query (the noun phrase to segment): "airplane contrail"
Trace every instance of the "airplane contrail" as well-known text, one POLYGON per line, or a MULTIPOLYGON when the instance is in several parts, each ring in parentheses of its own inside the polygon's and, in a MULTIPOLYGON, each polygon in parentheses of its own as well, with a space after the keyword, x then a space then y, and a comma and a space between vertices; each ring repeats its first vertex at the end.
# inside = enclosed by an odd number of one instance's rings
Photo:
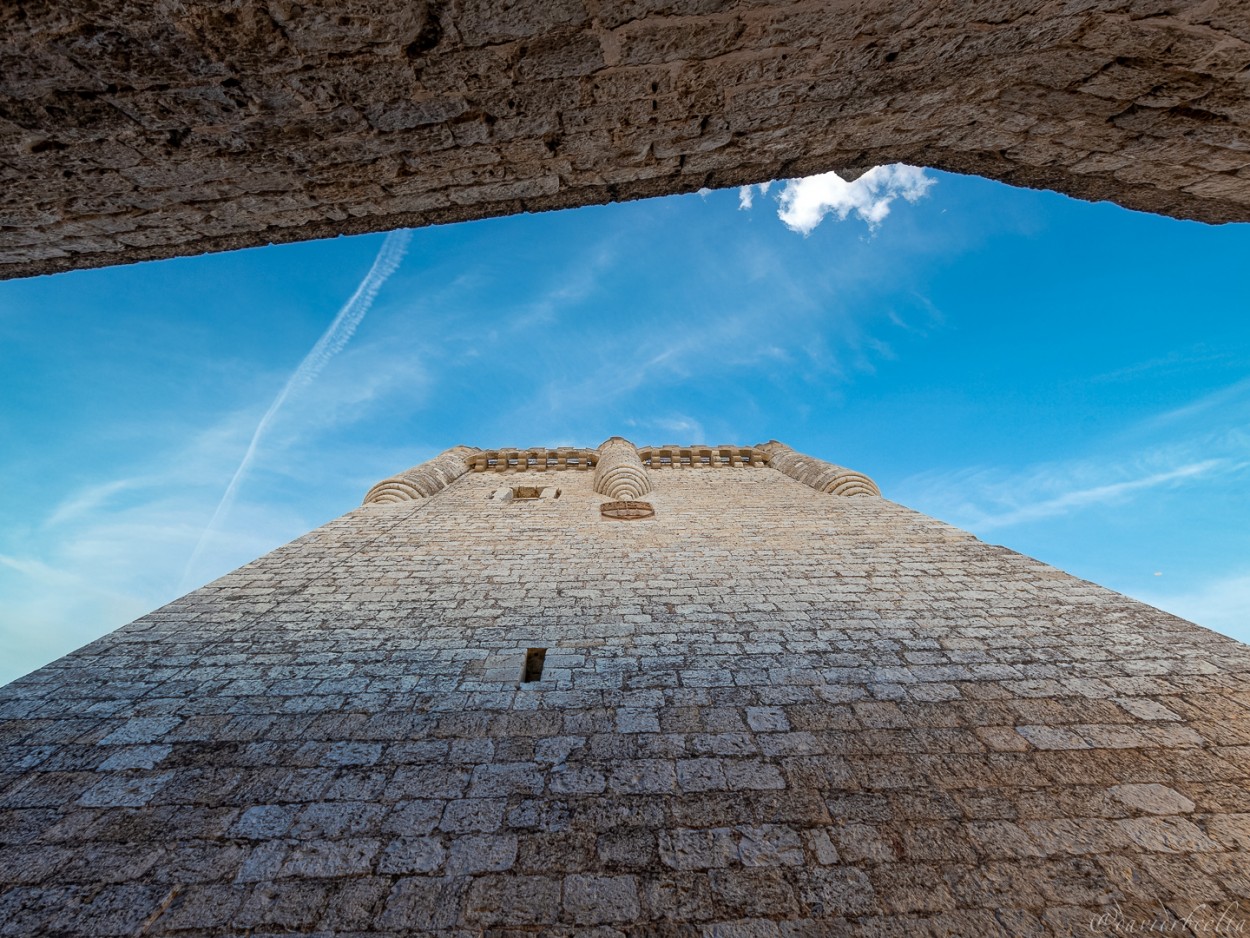
POLYGON ((293 391, 310 383, 333 357, 344 348, 371 307, 381 287, 394 272, 404 257, 411 235, 406 229, 387 234, 372 266, 355 291, 317 342, 290 376, 256 426, 246 451, 188 562, 179 586, 179 593, 187 591, 190 574, 221 520, 229 511, 241 482, 250 468, 261 440, 270 425, 293 391))

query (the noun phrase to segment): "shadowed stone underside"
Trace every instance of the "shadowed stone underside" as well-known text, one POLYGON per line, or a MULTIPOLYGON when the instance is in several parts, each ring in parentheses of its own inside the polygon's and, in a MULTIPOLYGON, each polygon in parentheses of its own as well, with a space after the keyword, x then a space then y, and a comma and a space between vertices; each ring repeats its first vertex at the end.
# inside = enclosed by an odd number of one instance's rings
POLYGON ((234 3, 115 0, 69 6, 25 0, 0 6, 0 278, 305 239, 583 205, 904 161, 1119 203, 1132 208, 1213 222, 1250 220, 1250 20, 1244 2, 1179 3, 885 0, 862 2, 690 0, 548 0, 542 3, 240 0, 234 3))
MULTIPOLYGON (((168 935, 289 932, 460 935, 1088 935, 1091 921, 1203 916, 1250 921, 1250 648, 872 495, 827 493, 748 457, 701 464, 698 448, 646 448, 649 518, 606 520, 585 451, 476 451, 462 447, 402 476, 416 494, 369 504, 0 690, 0 930, 7 934, 168 935), (495 499, 501 485, 560 491, 559 497, 495 499)), ((801 474, 819 483, 815 461, 772 443, 801 474)), ((622 440, 600 449, 626 465, 622 440)))

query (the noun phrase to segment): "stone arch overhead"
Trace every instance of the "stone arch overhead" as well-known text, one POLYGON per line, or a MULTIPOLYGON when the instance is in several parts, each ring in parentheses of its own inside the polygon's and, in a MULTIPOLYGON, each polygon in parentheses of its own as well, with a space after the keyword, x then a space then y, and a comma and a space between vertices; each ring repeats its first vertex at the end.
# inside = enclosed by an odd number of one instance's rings
POLYGON ((494 0, 244 0, 226 5, 204 0, 106 0, 88 5, 25 0, 0 6, 0 278, 257 245, 607 202, 902 161, 1115 202, 1131 208, 1210 222, 1250 221, 1250 20, 1240 2, 1003 0, 957 3, 929 0, 563 0, 505 5, 494 0))

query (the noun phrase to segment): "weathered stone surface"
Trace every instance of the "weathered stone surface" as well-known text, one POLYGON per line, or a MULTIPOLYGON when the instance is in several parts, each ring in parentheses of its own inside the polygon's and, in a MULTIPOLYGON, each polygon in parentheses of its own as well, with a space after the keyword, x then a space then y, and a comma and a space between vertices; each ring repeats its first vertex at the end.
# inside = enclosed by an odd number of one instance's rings
POLYGON ((353 0, 347 3, 240 0, 230 3, 115 0, 69 6, 39 0, 0 6, 0 276, 9 277, 294 240, 605 202, 900 161, 985 176, 1166 214, 1215 222, 1250 219, 1250 31, 1245 3, 1018 0, 954 4, 909 0, 828 3, 811 0, 648 0, 628 3, 353 0))
POLYGON ((613 500, 635 500, 651 491, 651 484, 647 472, 634 445, 623 438, 613 437, 601 444, 598 450, 599 455, 593 479, 593 490, 613 500))
POLYGON ((769 455, 769 466, 819 491, 850 497, 862 495, 877 496, 881 494, 874 482, 862 474, 794 451, 787 446, 775 440, 759 447, 769 455))
POLYGON ((1149 814, 1160 815, 1187 813, 1192 812, 1195 807, 1194 803, 1175 790, 1156 784, 1130 784, 1114 786, 1109 792, 1112 797, 1127 806, 1149 814))
POLYGON ((365 496, 364 503, 383 505, 415 500, 432 496, 469 469, 468 461, 477 451, 475 447, 453 447, 429 461, 374 485, 365 496))
POLYGON ((1250 920, 1250 648, 870 495, 837 498, 749 460, 659 466, 659 447, 648 471, 655 517, 626 524, 601 519, 587 458, 551 471, 547 450, 508 473, 487 461, 422 499, 362 508, 0 690, 0 933, 183 936, 218 934, 502 935, 1063 935, 1105 933, 1162 915, 1239 925, 1250 920), (500 483, 560 488, 560 498, 492 503, 500 483), (547 648, 541 679, 521 684, 521 662, 529 648, 547 648))

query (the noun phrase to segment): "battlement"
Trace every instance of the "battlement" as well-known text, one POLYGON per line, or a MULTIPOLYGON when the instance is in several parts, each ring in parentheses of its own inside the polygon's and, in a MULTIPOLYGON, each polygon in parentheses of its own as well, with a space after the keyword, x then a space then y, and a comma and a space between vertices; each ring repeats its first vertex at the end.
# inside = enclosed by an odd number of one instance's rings
POLYGON ((615 500, 631 500, 651 490, 651 472, 669 469, 773 468, 822 492, 845 496, 880 496, 880 490, 866 475, 797 453, 777 441, 752 447, 737 446, 673 445, 638 447, 621 437, 612 437, 595 449, 533 447, 481 450, 466 446, 454 447, 432 460, 378 483, 365 495, 364 504, 394 504, 433 496, 466 472, 506 473, 595 470, 595 490, 615 500))

